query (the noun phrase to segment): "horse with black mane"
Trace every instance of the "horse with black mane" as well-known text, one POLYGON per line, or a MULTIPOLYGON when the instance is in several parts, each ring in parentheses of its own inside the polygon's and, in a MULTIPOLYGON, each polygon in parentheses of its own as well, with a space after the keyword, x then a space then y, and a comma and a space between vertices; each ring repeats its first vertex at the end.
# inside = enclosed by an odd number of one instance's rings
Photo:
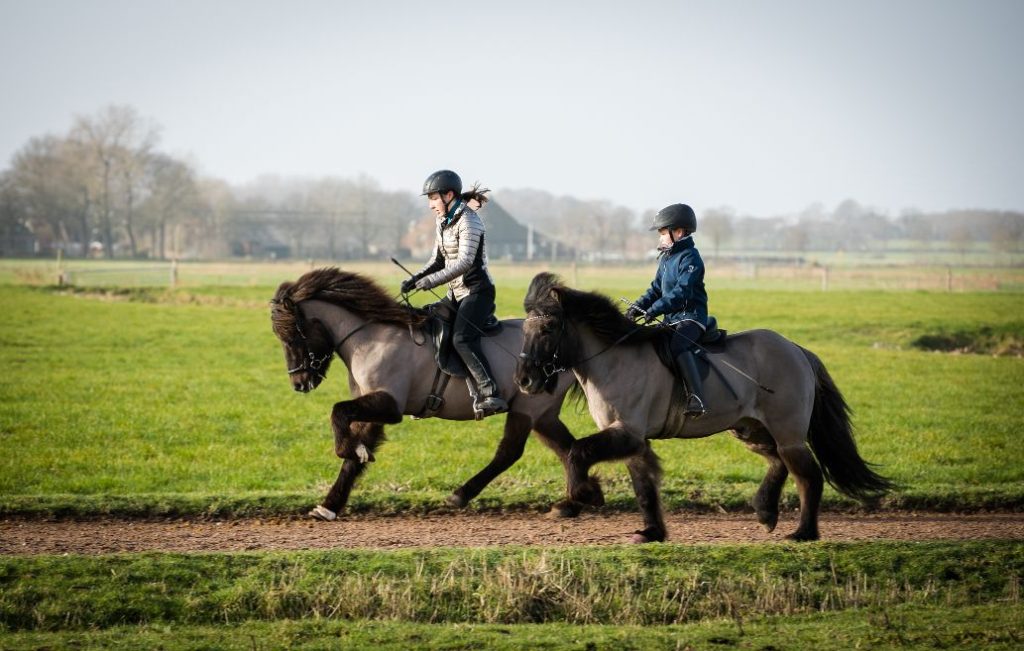
POLYGON ((701 355, 706 361, 704 389, 711 411, 696 420, 683 414, 686 393, 655 349, 659 339, 673 334, 661 328, 640 326, 625 317, 606 296, 569 289, 554 274, 542 273, 533 278, 524 301, 527 317, 524 327, 525 340, 514 378, 523 392, 542 394, 550 384, 550 372, 571 368, 585 391, 591 415, 601 431, 573 442, 568 460, 569 496, 585 503, 590 489, 585 477, 593 464, 625 458, 646 528, 634 535, 635 542, 662 541, 666 536, 659 491, 661 468, 649 440, 664 438, 698 438, 730 430, 754 452, 766 458, 769 468, 752 502, 759 521, 772 532, 778 521, 780 495, 787 476, 792 473, 800 495, 800 523, 790 540, 819 539, 818 517, 824 479, 844 495, 863 501, 876 499, 894 487, 890 481, 874 472, 859 454, 853 438, 848 406, 819 357, 770 330, 753 330, 726 337, 724 343, 706 345, 701 355))
MULTIPOLYGON (((473 402, 464 382, 447 383, 439 401, 433 395, 438 366, 430 345, 423 345, 428 314, 397 302, 370 278, 335 268, 321 268, 302 275, 297 281, 282 283, 271 302, 272 329, 282 344, 293 389, 302 392, 312 391, 325 379, 335 353, 347 367, 351 400, 338 401, 332 408, 331 421, 337 457, 344 459, 339 475, 323 502, 310 515, 331 521, 346 504, 355 481, 365 469, 384 437, 384 425, 400 423, 404 415, 429 415, 448 420, 473 420, 473 402)), ((485 352, 492 363, 502 396, 510 403, 502 438, 491 462, 448 497, 449 506, 463 507, 520 458, 531 430, 565 463, 574 438, 558 416, 567 392, 577 383, 570 372, 549 378, 545 395, 522 395, 511 381, 516 354, 523 344, 522 319, 502 321, 501 333, 482 339, 485 352)), ((603 505, 603 496, 595 478, 585 479, 588 498, 582 503, 566 499, 555 504, 553 515, 575 516, 584 505, 603 505)))

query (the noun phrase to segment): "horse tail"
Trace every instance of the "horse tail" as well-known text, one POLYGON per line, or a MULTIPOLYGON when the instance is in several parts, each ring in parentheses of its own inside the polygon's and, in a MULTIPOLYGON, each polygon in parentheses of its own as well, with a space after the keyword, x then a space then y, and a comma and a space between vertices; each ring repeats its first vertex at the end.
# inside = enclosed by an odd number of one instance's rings
POLYGON ((853 435, 850 417, 851 410, 823 363, 814 353, 800 347, 814 370, 816 387, 808 434, 808 442, 822 469, 825 479, 837 490, 847 496, 860 501, 875 500, 896 487, 891 480, 876 473, 860 455, 853 435))

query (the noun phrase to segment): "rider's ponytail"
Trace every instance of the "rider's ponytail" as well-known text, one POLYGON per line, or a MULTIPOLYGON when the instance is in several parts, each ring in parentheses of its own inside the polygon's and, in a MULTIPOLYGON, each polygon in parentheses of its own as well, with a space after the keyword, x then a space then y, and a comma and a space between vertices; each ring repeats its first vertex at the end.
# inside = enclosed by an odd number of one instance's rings
POLYGON ((480 188, 481 184, 477 180, 470 189, 458 196, 462 201, 467 202, 474 199, 480 203, 481 207, 489 201, 489 197, 485 195, 491 191, 487 188, 480 188))

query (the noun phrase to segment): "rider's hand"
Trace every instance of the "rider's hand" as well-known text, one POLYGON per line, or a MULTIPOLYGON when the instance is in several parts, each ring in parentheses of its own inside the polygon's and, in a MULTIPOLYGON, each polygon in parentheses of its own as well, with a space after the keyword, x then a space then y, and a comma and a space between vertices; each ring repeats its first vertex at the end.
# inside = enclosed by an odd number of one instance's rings
POLYGON ((643 310, 637 306, 631 305, 627 310, 625 314, 626 318, 632 320, 636 320, 639 318, 644 316, 645 314, 643 310))
POLYGON ((655 321, 658 315, 652 312, 647 312, 643 314, 642 322, 646 325, 650 324, 655 321))
POLYGON ((429 290, 432 286, 426 278, 421 278, 415 281, 415 288, 422 290, 429 290))
POLYGON ((402 281, 400 289, 402 294, 407 294, 413 290, 416 286, 416 277, 411 277, 402 281))

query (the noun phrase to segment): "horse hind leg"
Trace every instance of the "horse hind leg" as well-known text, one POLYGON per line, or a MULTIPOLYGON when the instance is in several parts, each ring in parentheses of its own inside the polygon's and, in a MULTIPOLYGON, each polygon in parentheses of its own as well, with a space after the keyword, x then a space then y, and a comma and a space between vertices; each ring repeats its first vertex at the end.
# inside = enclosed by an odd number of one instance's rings
POLYGON ((488 465, 457 489, 447 498, 446 502, 450 507, 461 508, 465 506, 473 499, 495 478, 509 468, 521 458, 531 427, 531 420, 529 416, 519 413, 511 412, 506 417, 503 436, 492 460, 488 465))
POLYGON ((788 470, 793 476, 797 486, 800 500, 800 522, 796 531, 786 538, 797 541, 819 540, 818 518, 824 481, 822 472, 809 448, 802 442, 778 447, 778 453, 788 470))
POLYGON ((776 444, 767 431, 759 424, 754 425, 738 427, 733 432, 753 452, 765 458, 768 464, 768 469, 752 501, 758 521, 770 533, 776 528, 779 515, 779 502, 785 481, 790 473, 778 453, 776 444))
POLYGON ((637 543, 660 542, 665 540, 667 533, 662 511, 660 495, 660 483, 662 472, 659 460, 648 442, 644 451, 640 454, 630 458, 626 463, 631 479, 637 501, 643 515, 644 529, 635 533, 632 540, 637 543))

